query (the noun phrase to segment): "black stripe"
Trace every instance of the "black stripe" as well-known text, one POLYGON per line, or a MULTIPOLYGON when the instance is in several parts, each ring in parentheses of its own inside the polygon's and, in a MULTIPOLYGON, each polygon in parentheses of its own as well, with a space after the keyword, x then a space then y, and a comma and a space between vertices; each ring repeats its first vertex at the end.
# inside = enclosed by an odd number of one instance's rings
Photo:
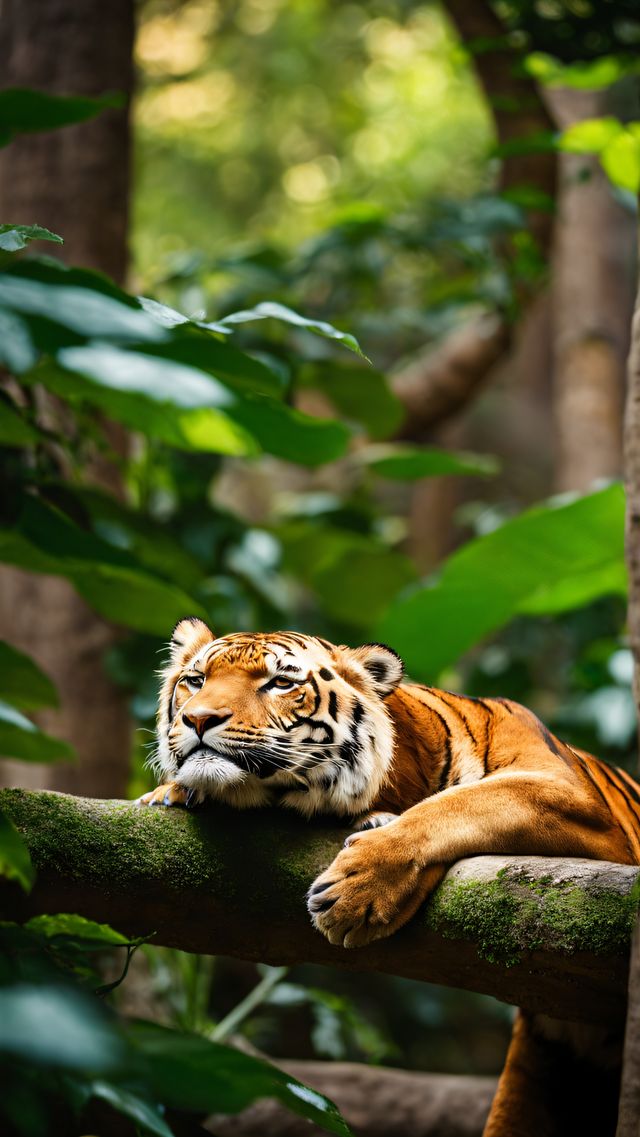
POLYGON ((328 707, 328 711, 331 717, 336 721, 338 720, 338 704, 336 692, 332 689, 329 694, 328 707))
POLYGON ((513 715, 514 713, 513 709, 509 705, 507 700, 501 697, 494 697, 493 701, 501 705, 507 713, 513 715))
POLYGON ((441 693, 436 696, 460 718, 476 749, 478 748, 478 743, 465 715, 457 706, 451 704, 441 693))
POLYGON ((612 771, 619 776, 622 776, 624 787, 636 803, 637 802, 640 806, 640 788, 627 772, 617 767, 613 767, 612 771))
POLYGON ((616 769, 597 759, 599 769, 607 782, 614 787, 623 798, 630 809, 633 809, 633 812, 637 817, 638 811, 634 809, 629 800, 630 797, 640 804, 640 797, 636 794, 632 794, 630 788, 624 782, 620 782, 616 775, 616 769))
POLYGON ((593 775, 586 760, 578 753, 572 750, 572 751, 578 759, 581 764, 583 769, 604 803, 610 816, 612 816, 612 812, 609 800, 604 793, 602 789, 598 784, 593 775))
POLYGON ((445 732, 445 759, 441 770, 437 793, 447 787, 452 758, 451 741, 451 731, 444 717, 435 709, 429 708, 434 715, 438 718, 445 732))

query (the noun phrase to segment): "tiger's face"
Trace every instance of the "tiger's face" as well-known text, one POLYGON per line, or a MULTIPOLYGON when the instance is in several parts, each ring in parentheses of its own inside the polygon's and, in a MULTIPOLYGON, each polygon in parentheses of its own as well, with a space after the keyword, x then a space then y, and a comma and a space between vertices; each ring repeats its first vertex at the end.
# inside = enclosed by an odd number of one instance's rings
POLYGON ((241 633, 218 638, 197 618, 179 622, 172 637, 170 661, 163 674, 158 717, 158 749, 153 763, 164 781, 172 780, 193 791, 195 801, 210 797, 241 808, 278 802, 310 816, 317 811, 352 816, 367 809, 383 785, 392 760, 393 730, 383 699, 400 683, 404 666, 392 650, 376 643, 352 649, 298 633, 241 633))

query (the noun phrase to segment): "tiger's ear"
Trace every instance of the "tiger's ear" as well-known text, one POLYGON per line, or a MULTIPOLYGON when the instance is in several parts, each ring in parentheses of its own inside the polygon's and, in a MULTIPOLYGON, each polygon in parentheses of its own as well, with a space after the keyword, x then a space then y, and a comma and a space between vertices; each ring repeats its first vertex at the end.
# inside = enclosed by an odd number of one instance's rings
POLYGON ((355 664, 365 671, 368 679, 372 682, 376 693, 383 699, 391 693, 401 683, 404 673, 404 663, 394 650, 385 645, 376 643, 369 643, 354 649, 348 648, 342 648, 342 655, 346 660, 347 664, 355 664))
POLYGON ((215 639, 215 636, 206 623, 197 617, 188 617, 179 621, 173 631, 170 643, 170 659, 172 663, 181 658, 187 659, 208 643, 215 639))

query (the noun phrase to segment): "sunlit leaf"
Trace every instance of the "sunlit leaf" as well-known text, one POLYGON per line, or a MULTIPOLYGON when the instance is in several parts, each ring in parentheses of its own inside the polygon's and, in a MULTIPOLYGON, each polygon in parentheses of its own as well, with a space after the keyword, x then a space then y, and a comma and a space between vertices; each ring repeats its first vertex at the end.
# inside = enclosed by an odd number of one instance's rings
POLYGON ((431 580, 399 597, 390 606, 375 630, 375 637, 392 645, 403 656, 409 672, 419 680, 434 681, 443 668, 456 662, 462 654, 522 612, 551 613, 568 610, 601 596, 625 591, 624 544, 624 494, 619 484, 594 493, 574 500, 559 499, 527 511, 487 535, 471 541, 453 554, 431 580))
POLYGON ((51 762, 63 760, 71 760, 75 758, 75 752, 68 744, 41 731, 25 716, 15 708, 4 702, 0 702, 0 755, 35 762, 51 762))
POLYGON ((624 76, 638 71, 639 65, 637 59, 623 57, 616 55, 601 56, 595 59, 568 63, 564 63, 550 55, 540 52, 535 52, 528 55, 524 61, 524 69, 533 78, 546 85, 567 87, 584 90, 597 90, 608 87, 624 76))
POLYGON ((48 676, 44 674, 31 658, 4 641, 0 641, 0 697, 24 709, 35 709, 43 706, 56 707, 59 701, 55 687, 48 676))
POLYGON ((167 335, 160 325, 140 309, 123 303, 119 299, 96 290, 77 286, 63 279, 55 285, 14 273, 0 274, 0 304, 14 312, 47 319, 83 336, 124 341, 160 341, 167 335))
POLYGON ((21 835, 6 815, 0 810, 0 875, 17 881, 25 892, 29 892, 35 880, 35 872, 28 849, 21 835))
POLYGON ((577 153, 593 152, 599 153, 612 142, 612 140, 622 133, 623 127, 617 119, 612 117, 600 117, 581 121, 571 125, 560 134, 557 140, 557 145, 560 150, 577 153))
POLYGON ((621 188, 636 194, 640 188, 640 138, 636 137, 630 130, 626 129, 604 147, 600 154, 600 160, 605 171, 613 183, 621 188))

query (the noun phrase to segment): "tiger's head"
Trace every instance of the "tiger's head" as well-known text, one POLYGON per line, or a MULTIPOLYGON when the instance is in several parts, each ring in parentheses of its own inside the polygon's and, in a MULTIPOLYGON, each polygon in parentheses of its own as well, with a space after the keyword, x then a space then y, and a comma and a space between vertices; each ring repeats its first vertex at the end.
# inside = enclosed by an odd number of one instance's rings
POLYGON ((164 781, 173 780, 193 791, 195 800, 211 797, 241 808, 278 802, 308 815, 319 812, 353 816, 367 809, 386 780, 393 753, 393 727, 383 701, 402 680, 403 663, 389 647, 371 643, 355 649, 331 644, 323 639, 291 632, 233 634, 218 638, 197 617, 180 621, 173 632, 168 665, 164 668, 158 715, 158 748, 153 763, 164 781))

